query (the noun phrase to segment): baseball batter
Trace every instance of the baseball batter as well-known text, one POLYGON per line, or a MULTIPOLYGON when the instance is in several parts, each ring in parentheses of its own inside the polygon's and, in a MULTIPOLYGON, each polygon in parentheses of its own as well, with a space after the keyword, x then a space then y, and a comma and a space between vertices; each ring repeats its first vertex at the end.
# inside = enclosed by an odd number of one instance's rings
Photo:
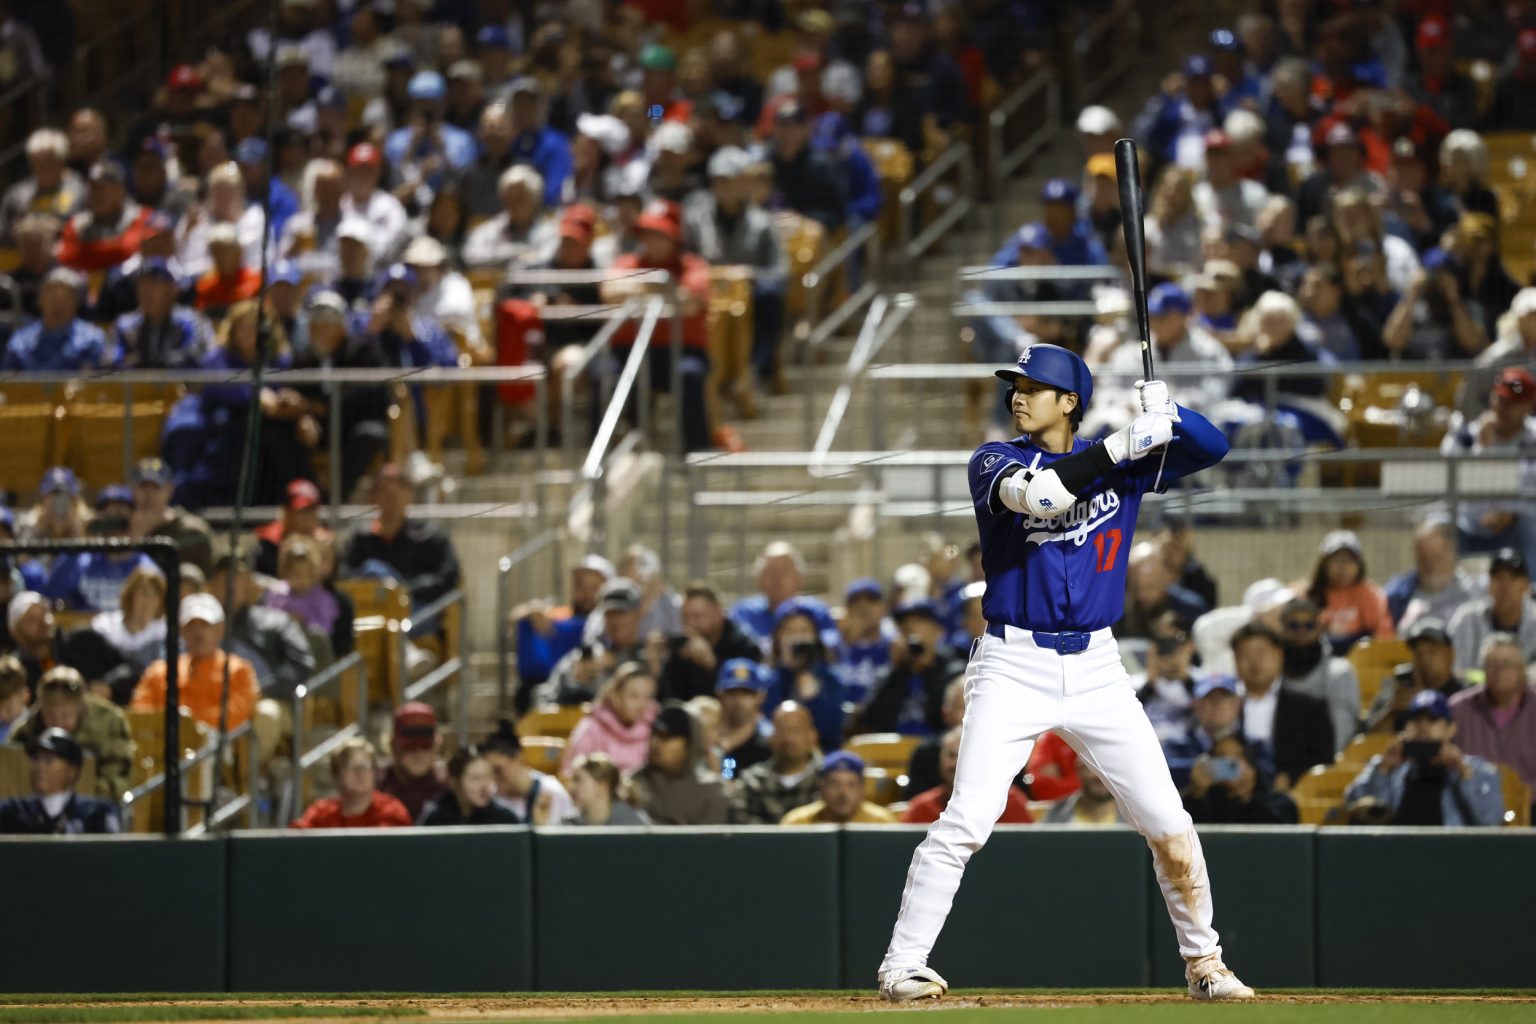
POLYGON ((1073 436, 1092 394, 1088 365, 1067 349, 1039 343, 1025 350, 1016 367, 996 372, 1014 386, 1009 398, 1019 438, 980 446, 970 459, 969 472, 987 582, 982 606, 989 626, 974 646, 967 674, 962 736, 952 798, 913 856, 890 946, 879 971, 881 995, 893 1000, 936 998, 947 992, 949 984, 927 964, 969 858, 988 839, 1013 779, 1025 765, 1037 736, 1052 729, 1106 781, 1127 821, 1146 837, 1186 967, 1189 996, 1198 999, 1247 999, 1255 995, 1222 962, 1202 847, 1169 774, 1157 737, 1130 684, 1109 627, 1122 617, 1127 560, 1142 495, 1217 463, 1229 449, 1221 432, 1197 413, 1174 406, 1162 381, 1138 382, 1143 414, 1098 444, 1073 436))

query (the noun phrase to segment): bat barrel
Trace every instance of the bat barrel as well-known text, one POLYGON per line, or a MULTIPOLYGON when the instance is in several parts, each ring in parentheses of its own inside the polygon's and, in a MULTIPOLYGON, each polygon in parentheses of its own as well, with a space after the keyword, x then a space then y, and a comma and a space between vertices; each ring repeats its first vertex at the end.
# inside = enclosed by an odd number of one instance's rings
POLYGON ((1139 338, 1141 342, 1145 377, 1150 380, 1153 375, 1150 342, 1144 226, 1144 201, 1137 148, 1134 140, 1119 139, 1114 146, 1118 187, 1120 196, 1124 235, 1131 274, 1131 288, 1139 338))

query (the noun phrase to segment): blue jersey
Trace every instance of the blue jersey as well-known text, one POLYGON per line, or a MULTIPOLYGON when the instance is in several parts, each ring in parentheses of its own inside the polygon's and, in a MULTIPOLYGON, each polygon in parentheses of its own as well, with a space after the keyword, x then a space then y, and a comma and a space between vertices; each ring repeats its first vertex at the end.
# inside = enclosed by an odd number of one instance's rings
MULTIPOLYGON (((971 457, 968 474, 977 516, 986 585, 982 608, 987 621, 1041 631, 1092 631, 1112 625, 1123 617, 1127 562, 1142 496, 1155 486, 1161 491, 1170 482, 1216 464, 1229 449, 1222 433, 1201 416, 1183 407, 1164 461, 1158 453, 1120 466, 1090 484, 1070 511, 1051 521, 1011 511, 1001 501, 997 487, 1011 467, 1042 469, 1068 454, 1043 451, 1028 437, 982 445, 971 457)), ((1077 438, 1071 452, 1085 451, 1092 443, 1077 438)))

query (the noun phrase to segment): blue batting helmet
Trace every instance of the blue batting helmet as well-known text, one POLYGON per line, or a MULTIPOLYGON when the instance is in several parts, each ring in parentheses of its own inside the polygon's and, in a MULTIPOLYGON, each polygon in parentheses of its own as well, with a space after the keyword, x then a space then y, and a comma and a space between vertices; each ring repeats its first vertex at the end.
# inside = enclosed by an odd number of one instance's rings
POLYGON ((1089 368, 1082 358, 1066 348, 1049 344, 1035 344, 1024 349, 1015 368, 994 371, 997 377, 1011 384, 1021 377, 1067 392, 1077 393, 1080 408, 1086 410, 1091 400, 1093 383, 1089 368))

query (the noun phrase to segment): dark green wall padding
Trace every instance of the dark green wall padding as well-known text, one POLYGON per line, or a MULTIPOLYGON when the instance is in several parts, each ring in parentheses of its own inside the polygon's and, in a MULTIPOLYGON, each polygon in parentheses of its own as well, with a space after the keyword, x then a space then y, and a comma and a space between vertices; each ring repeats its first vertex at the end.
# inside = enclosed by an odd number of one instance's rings
MULTIPOLYGON (((229 837, 166 841, 150 837, 0 838, 0 868, 16 940, 0 960, 0 992, 516 991, 873 988, 921 828, 878 828, 617 830, 439 829, 341 833, 237 833, 229 837)), ((1536 913, 1536 831, 1201 829, 1213 881, 1217 925, 1229 961, 1251 985, 1273 987, 1536 988, 1531 929, 1536 913)), ((1142 839, 1129 830, 1032 827, 1000 828, 970 864, 931 961, 957 987, 1182 986, 1182 965, 1142 839)))

